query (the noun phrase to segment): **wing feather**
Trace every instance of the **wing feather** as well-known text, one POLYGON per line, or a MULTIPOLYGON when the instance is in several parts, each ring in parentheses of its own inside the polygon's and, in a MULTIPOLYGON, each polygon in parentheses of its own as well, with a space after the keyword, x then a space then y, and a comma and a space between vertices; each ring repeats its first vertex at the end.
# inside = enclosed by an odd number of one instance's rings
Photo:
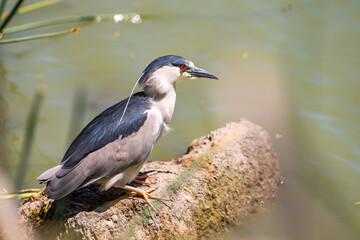
POLYGON ((130 135, 135 132, 137 132, 147 119, 147 113, 145 112, 150 106, 150 101, 143 92, 138 92, 131 97, 130 101, 121 123, 120 120, 126 105, 128 99, 125 99, 118 103, 110 107, 101 113, 88 124, 73 141, 66 152, 60 164, 62 165, 61 170, 56 173, 56 176, 60 178, 67 174, 74 167, 86 156, 90 153, 95 151, 114 141, 120 137, 123 138, 130 135))

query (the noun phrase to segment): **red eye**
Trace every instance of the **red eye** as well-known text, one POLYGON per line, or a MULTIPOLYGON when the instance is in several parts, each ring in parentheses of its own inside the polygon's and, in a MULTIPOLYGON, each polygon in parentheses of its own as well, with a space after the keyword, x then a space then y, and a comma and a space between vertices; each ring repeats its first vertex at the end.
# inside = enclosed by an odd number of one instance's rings
POLYGON ((181 64, 183 65, 180 65, 180 69, 183 71, 187 68, 185 64, 181 64))

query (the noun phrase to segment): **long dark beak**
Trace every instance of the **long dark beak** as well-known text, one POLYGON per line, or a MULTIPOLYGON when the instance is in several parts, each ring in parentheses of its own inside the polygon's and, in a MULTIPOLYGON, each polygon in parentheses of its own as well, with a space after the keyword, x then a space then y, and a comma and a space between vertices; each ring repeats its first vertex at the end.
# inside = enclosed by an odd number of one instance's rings
POLYGON ((193 77, 204 78, 216 79, 220 79, 218 77, 213 74, 211 74, 211 73, 204 70, 200 68, 194 67, 193 67, 186 71, 193 77))

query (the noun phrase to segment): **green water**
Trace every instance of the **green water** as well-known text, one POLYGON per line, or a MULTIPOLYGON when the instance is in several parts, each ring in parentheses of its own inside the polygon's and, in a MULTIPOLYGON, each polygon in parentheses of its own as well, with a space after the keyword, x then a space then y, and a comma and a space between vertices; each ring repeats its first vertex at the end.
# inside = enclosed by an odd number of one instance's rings
MULTIPOLYGON (((57 164, 63 156, 68 144, 71 114, 76 89, 86 89, 88 102, 82 126, 107 107, 126 97, 148 62, 161 55, 176 54, 190 59, 197 65, 220 77, 220 81, 202 79, 197 81, 180 83, 177 87, 177 103, 171 126, 173 130, 156 145, 150 159, 164 161, 181 155, 191 140, 225 124, 243 117, 263 126, 270 134, 276 151, 279 155, 285 181, 274 209, 268 213, 254 218, 246 226, 232 231, 226 238, 231 239, 356 239, 360 234, 360 205, 354 205, 360 198, 360 94, 360 1, 354 1, 182 1, 66 1, 39 11, 23 14, 15 18, 11 25, 54 17, 100 13, 117 13, 132 12, 158 14, 161 18, 154 20, 143 20, 141 24, 103 22, 88 25, 70 24, 65 27, 81 26, 80 34, 45 40, 41 40, 0 46, 0 102, 6 113, 5 130, 6 141, 2 142, 7 150, 9 177, 14 177, 22 146, 27 115, 36 89, 43 83, 47 86, 47 94, 41 109, 29 166, 26 177, 26 187, 39 187, 35 178, 45 170, 57 164)), ((40 32, 63 30, 64 25, 40 30, 40 32)))

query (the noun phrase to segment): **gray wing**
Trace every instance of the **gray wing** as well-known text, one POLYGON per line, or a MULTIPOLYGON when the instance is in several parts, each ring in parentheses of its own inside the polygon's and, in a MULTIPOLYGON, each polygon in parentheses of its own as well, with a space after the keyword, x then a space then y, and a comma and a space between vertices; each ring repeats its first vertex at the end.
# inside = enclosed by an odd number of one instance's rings
POLYGON ((100 114, 84 128, 70 146, 59 166, 50 169, 37 178, 39 181, 47 183, 46 193, 51 198, 59 199, 65 196, 74 190, 112 175, 140 162, 149 154, 160 133, 161 120, 157 118, 153 121, 149 120, 147 111, 150 106, 150 102, 142 92, 134 95, 131 99, 123 119, 120 125, 118 123, 126 103, 127 99, 111 107, 100 114))
POLYGON ((133 95, 130 100, 125 114, 120 125, 120 120, 126 105, 128 98, 112 106, 104 111, 92 120, 80 133, 71 144, 65 154, 60 164, 63 165, 61 171, 57 172, 57 176, 60 177, 64 176, 70 170, 80 162, 86 155, 99 149, 119 138, 119 137, 124 138, 139 130, 146 120, 147 116, 145 112, 150 106, 149 100, 142 91, 133 95))

